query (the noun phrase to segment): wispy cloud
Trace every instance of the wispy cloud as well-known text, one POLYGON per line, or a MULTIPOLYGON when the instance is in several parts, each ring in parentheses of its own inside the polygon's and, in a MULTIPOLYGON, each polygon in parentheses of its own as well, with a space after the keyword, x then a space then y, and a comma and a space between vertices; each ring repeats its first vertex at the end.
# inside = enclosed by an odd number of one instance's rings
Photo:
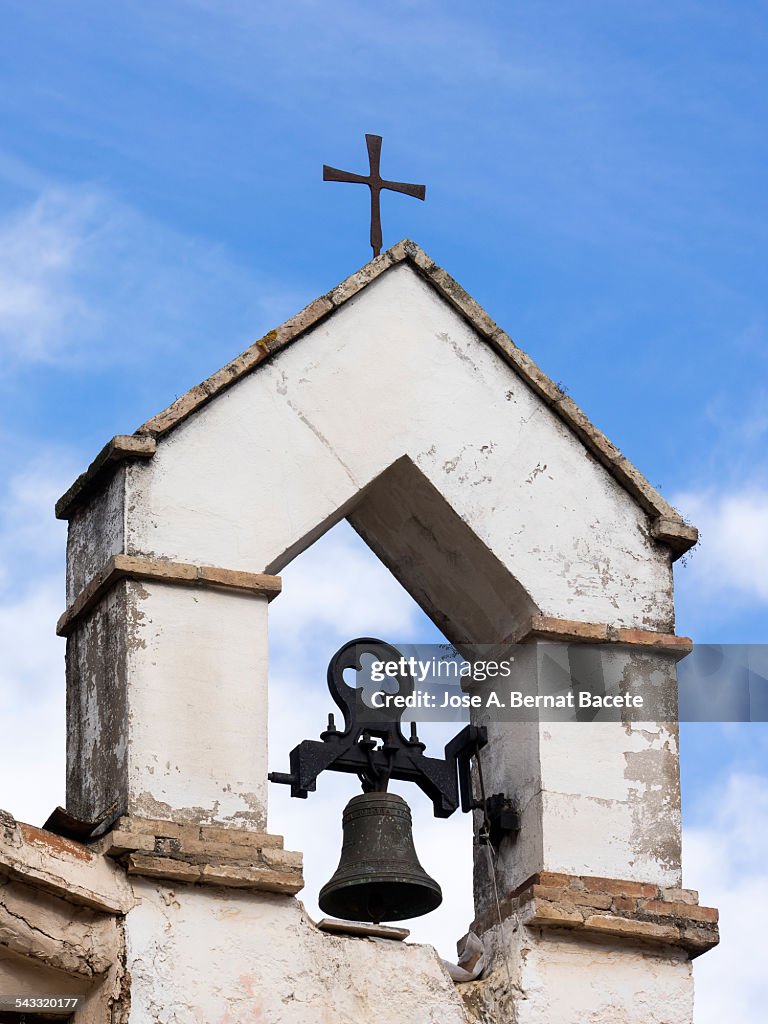
POLYGON ((424 630, 427 620, 409 595, 371 552, 349 525, 343 521, 286 567, 282 574, 283 592, 270 608, 270 633, 277 652, 290 655, 292 659, 323 644, 330 647, 329 654, 343 642, 357 636, 379 635, 397 641, 412 640, 419 629, 424 630))
POLYGON ((63 595, 63 574, 66 525, 54 518, 53 511, 56 500, 69 484, 76 473, 77 461, 71 453, 57 449, 54 443, 30 457, 29 461, 8 477, 2 490, 0 505, 0 596, 23 595, 42 578, 61 571, 60 589, 63 595))
POLYGON ((58 458, 42 455, 9 479, 0 500, 0 717, 4 736, 0 748, 0 806, 22 819, 39 825, 64 797, 65 700, 64 643, 55 634, 55 623, 63 607, 64 527, 52 517, 53 501, 68 477, 72 460, 60 452, 58 458))
POLYGON ((93 330, 96 314, 74 283, 74 278, 83 267, 88 241, 88 224, 93 220, 98 204, 92 196, 66 200, 62 194, 49 193, 30 206, 16 212, 0 224, 0 342, 6 360, 29 360, 34 362, 54 360, 67 352, 69 340, 77 333, 86 335, 93 330))
POLYGON ((265 330, 286 318, 301 304, 298 294, 268 276, 240 266, 221 246, 181 234, 144 215, 103 190, 89 187, 71 188, 50 187, 0 220, 0 359, 6 372, 22 363, 75 365, 82 373, 91 365, 98 367, 172 359, 199 347, 210 347, 212 326, 216 325, 216 340, 238 351, 256 331, 265 330))
POLYGON ((686 883, 699 888, 701 903, 720 907, 721 945, 695 962, 694 971, 696 989, 695 1024, 720 1024, 724 1019, 750 1023, 764 1020, 768 991, 768 976, 760 951, 764 945, 764 929, 755 908, 766 904, 768 893, 768 776, 734 773, 721 785, 706 794, 706 804, 700 819, 707 823, 686 830, 684 837, 686 883))
POLYGON ((705 489, 679 493, 673 497, 673 503, 699 527, 700 542, 680 580, 680 584, 701 603, 727 600, 740 605, 756 602, 768 603, 768 489, 757 486, 733 490, 705 489))

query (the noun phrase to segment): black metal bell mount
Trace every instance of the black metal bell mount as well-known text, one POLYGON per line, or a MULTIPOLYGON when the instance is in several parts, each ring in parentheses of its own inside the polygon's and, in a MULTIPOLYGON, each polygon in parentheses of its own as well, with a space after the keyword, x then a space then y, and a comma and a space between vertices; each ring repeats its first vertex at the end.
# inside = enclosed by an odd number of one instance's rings
MULTIPOLYGON (((343 842, 339 865, 331 879, 322 887, 318 902, 323 912, 342 919, 377 923, 412 918, 431 912, 443 902, 440 885, 423 870, 414 848, 410 807, 402 797, 387 791, 390 780, 414 782, 431 799, 435 817, 449 817, 460 805, 463 811, 481 809, 485 818, 480 840, 497 846, 503 836, 518 831, 517 818, 509 801, 501 794, 475 801, 472 796, 470 761, 488 741, 485 727, 468 725, 446 745, 444 758, 427 757, 412 721, 409 737, 403 735, 400 720, 405 706, 374 708, 364 701, 364 686, 350 687, 343 678, 348 668, 360 673, 365 656, 383 662, 402 662, 400 651, 380 640, 365 637, 348 642, 330 660, 327 677, 330 694, 344 716, 344 731, 336 729, 333 713, 319 741, 305 740, 290 752, 290 773, 269 773, 272 782, 290 785, 292 797, 304 798, 316 788, 316 779, 325 769, 358 775, 364 792, 350 800, 342 814, 343 842)), ((397 685, 396 696, 408 697, 415 691, 412 676, 403 673, 387 679, 397 685)))

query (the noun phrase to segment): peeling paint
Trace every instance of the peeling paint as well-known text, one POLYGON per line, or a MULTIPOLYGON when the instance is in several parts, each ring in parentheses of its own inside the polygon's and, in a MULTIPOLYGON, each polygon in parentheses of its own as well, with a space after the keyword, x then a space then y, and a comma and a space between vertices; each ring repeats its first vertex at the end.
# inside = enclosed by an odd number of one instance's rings
MULTIPOLYGON (((670 551, 652 539, 649 515, 552 407, 569 401, 553 390, 547 400, 506 365, 459 312, 471 300, 446 276, 441 282, 453 308, 409 268, 396 268, 327 319, 315 317, 307 346, 292 346, 206 404, 212 383, 182 400, 197 412, 160 440, 152 460, 125 466, 70 520, 69 586, 74 593, 106 553, 153 554, 157 558, 260 572, 284 564, 343 514, 452 641, 486 643, 509 637, 532 614, 667 631, 674 622, 670 551), (376 396, 349 381, 376 381, 376 396)), ((320 934, 293 899, 153 884, 137 878, 133 884, 140 902, 127 913, 118 1024, 259 1021, 315 1024, 396 1017, 402 1024, 541 1024, 567 1019, 563 991, 590 1023, 663 1024, 688 1024, 689 964, 607 941, 600 944, 520 925, 484 934, 490 965, 486 978, 456 990, 429 948, 320 934)), ((156 583, 123 582, 78 626, 68 641, 68 807, 90 817, 112 804, 167 822, 225 824, 256 832, 266 829, 267 601, 156 583)), ((490 791, 511 794, 525 827, 499 851, 497 864, 504 892, 540 869, 589 871, 627 878, 679 878, 679 800, 676 737, 660 724, 631 728, 625 723, 582 723, 578 735, 553 727, 493 725, 484 768, 490 791)), ((670 691, 675 679, 660 662, 629 655, 625 683, 645 682, 670 691)), ((476 888, 478 914, 494 905, 485 850, 477 852, 476 888)), ((255 346, 267 353, 283 343, 274 331, 255 346)))

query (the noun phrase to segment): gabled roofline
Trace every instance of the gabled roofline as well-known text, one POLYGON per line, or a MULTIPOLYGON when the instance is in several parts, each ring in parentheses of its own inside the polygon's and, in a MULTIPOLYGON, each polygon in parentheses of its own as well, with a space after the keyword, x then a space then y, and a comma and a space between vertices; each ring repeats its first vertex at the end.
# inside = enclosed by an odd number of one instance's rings
POLYGON ((697 542, 698 534, 657 491, 636 468, 589 420, 578 406, 511 339, 467 292, 413 241, 404 239, 365 265, 328 293, 316 299, 279 327, 271 331, 206 380, 188 391, 163 411, 140 426, 133 435, 115 437, 55 506, 57 518, 68 519, 103 474, 113 471, 116 464, 125 459, 153 457, 157 442, 209 402, 327 317, 392 267, 406 262, 447 301, 569 428, 592 454, 652 518, 651 535, 658 541, 668 545, 677 558, 697 542))

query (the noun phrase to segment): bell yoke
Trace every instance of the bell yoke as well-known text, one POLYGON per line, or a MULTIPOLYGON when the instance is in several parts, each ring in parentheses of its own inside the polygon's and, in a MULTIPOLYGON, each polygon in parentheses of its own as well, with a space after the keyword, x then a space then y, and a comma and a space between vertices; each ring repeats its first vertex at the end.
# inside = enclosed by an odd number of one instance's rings
MULTIPOLYGON (((343 813, 343 846, 339 865, 332 879, 321 890, 319 902, 323 911, 345 919, 379 922, 416 917, 434 910, 442 900, 441 888, 420 866, 413 843, 410 808, 400 796, 386 792, 390 779, 413 782, 431 799, 435 817, 447 818, 461 805, 463 811, 506 809, 506 801, 499 795, 477 802, 472 796, 469 762, 487 742, 486 729, 469 724, 446 745, 444 758, 427 757, 412 721, 409 738, 403 734, 400 720, 406 706, 372 706, 365 698, 365 685, 349 686, 343 678, 346 670, 356 670, 358 680, 364 680, 363 659, 398 660, 401 652, 375 638, 361 638, 346 643, 330 660, 327 677, 329 692, 344 716, 344 730, 336 729, 333 713, 319 741, 304 740, 290 752, 290 773, 270 772, 269 781, 290 785, 292 797, 304 798, 316 788, 316 779, 324 769, 358 775, 364 793, 351 799, 343 813)), ((414 693, 414 681, 406 671, 393 676, 398 696, 406 698, 414 693)))

